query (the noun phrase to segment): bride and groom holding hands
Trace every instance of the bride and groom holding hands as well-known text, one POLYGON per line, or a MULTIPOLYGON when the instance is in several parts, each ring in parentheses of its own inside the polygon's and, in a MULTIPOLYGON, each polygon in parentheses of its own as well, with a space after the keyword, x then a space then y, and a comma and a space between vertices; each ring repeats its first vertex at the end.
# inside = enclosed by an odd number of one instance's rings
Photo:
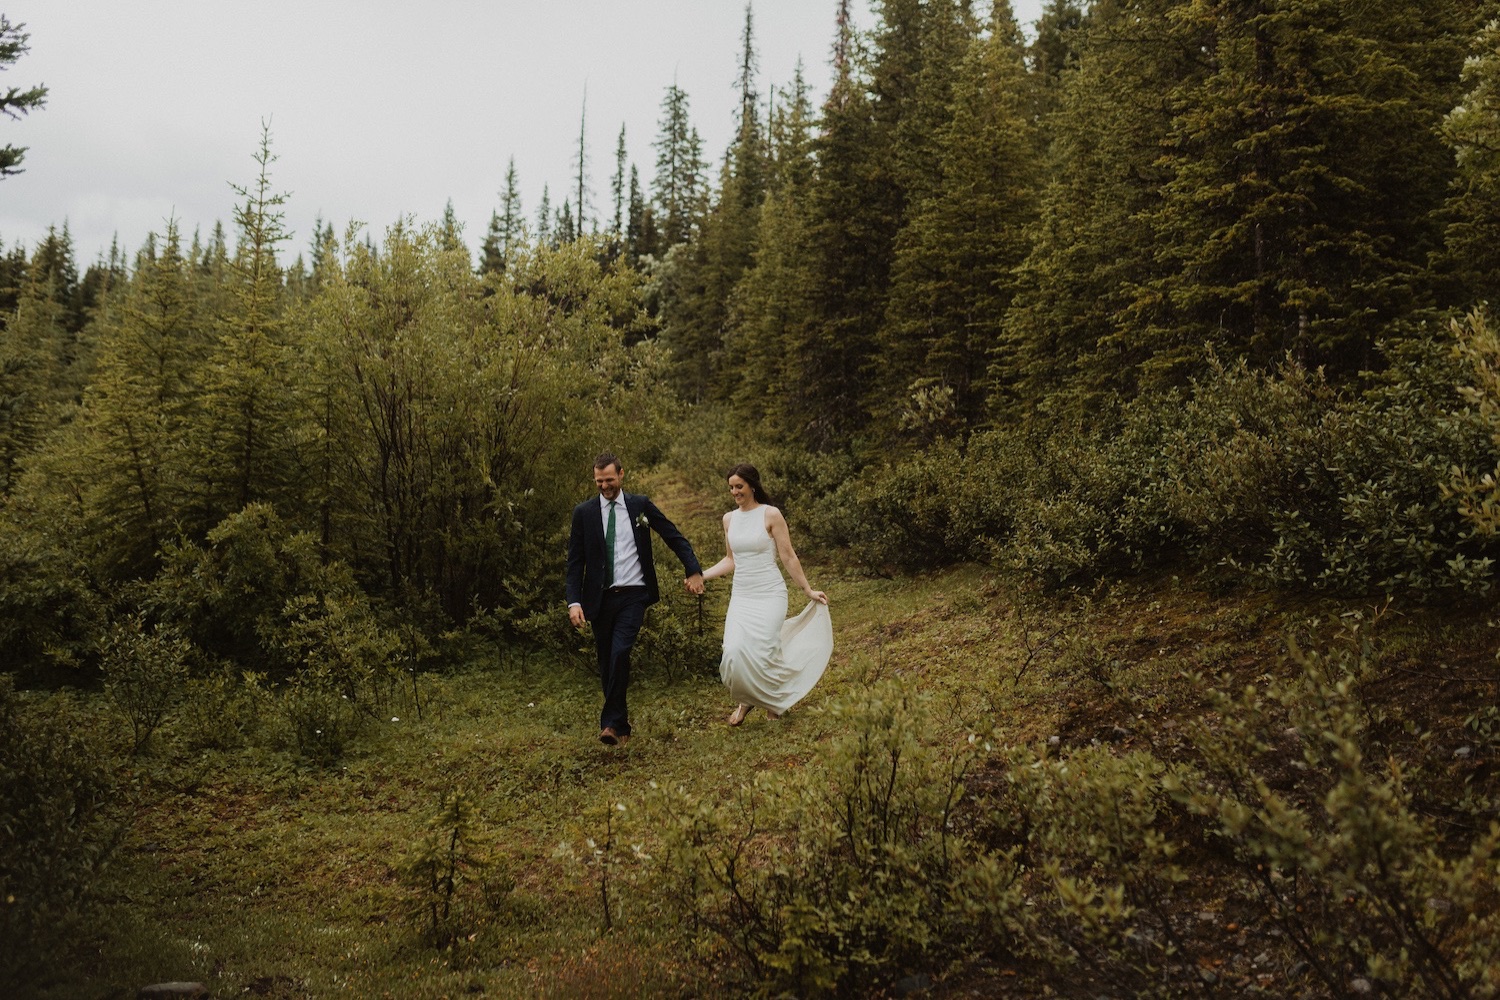
POLYGON ((738 725, 755 706, 774 719, 802 699, 819 679, 832 652, 832 633, 825 594, 810 587, 790 541, 785 517, 771 502, 753 465, 737 465, 725 476, 735 507, 724 515, 725 556, 704 571, 689 542, 648 497, 622 491, 623 470, 617 456, 607 452, 595 459, 593 472, 598 494, 573 510, 566 579, 570 621, 578 629, 591 622, 604 698, 599 738, 606 745, 624 745, 631 733, 627 702, 631 653, 648 607, 660 599, 650 535, 655 530, 682 563, 688 592, 702 595, 706 581, 733 574, 719 673, 736 705, 729 724, 738 725), (777 560, 810 601, 798 616, 787 620, 787 590, 777 560))

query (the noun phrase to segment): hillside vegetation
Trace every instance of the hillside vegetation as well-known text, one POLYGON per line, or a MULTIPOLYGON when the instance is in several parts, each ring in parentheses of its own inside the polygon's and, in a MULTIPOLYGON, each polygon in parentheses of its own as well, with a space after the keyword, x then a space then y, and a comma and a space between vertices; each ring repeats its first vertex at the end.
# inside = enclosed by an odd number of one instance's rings
MULTIPOLYGON (((36 959, 34 996, 123 996, 147 980, 200 979, 218 995, 634 997, 734 993, 874 995, 924 984, 937 996, 1136 995, 1206 989, 1228 995, 1357 995, 1361 978, 1391 996, 1488 996, 1495 988, 1494 733, 1481 704, 1494 704, 1496 632, 1481 612, 1219 592, 1198 580, 1161 578, 1093 592, 1038 596, 975 566, 897 582, 839 572, 820 558, 814 572, 835 598, 837 651, 825 683, 784 721, 725 725, 728 706, 707 658, 680 669, 652 656, 633 691, 638 739, 616 751, 592 740, 597 696, 585 654, 487 657, 421 677, 412 691, 396 692, 336 767, 309 765, 263 695, 228 706, 198 687, 118 776, 105 811, 118 843, 90 916, 36 959)), ((73 705, 73 737, 126 751, 130 732, 99 697, 73 705)), ((684 595, 672 610, 691 627, 696 611, 684 595)), ((710 634, 722 618, 721 594, 704 616, 710 634)))
POLYGON ((585 219, 589 198, 525 225, 514 171, 477 255, 454 220, 320 227, 292 256, 267 131, 229 228, 164 230, 79 270, 67 226, 0 259, 0 992, 39 997, 127 996, 147 980, 199 978, 223 996, 1047 995, 1496 996, 1500 709, 1494 586, 1500 547, 1500 47, 1494 1, 1053 0, 1029 37, 1004 1, 882 0, 866 32, 838 5, 832 91, 818 103, 800 80, 761 94, 747 14, 735 139, 712 173, 678 87, 665 97, 656 177, 644 187, 619 148, 611 219, 585 219), (830 676, 787 720, 729 729, 715 669, 726 589, 653 608, 639 651, 635 743, 617 752, 597 745, 591 659, 560 608, 568 516, 604 449, 713 556, 725 468, 748 460, 763 471, 818 586, 831 592, 838 649, 830 676))

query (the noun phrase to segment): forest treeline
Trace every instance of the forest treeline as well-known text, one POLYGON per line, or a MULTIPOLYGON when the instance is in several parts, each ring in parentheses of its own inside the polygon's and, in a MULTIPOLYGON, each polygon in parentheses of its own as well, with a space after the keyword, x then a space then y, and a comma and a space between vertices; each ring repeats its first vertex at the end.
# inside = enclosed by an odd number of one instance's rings
MULTIPOLYGON (((843 3, 835 26, 832 89, 819 104, 800 78, 767 94, 757 84, 753 17, 746 13, 736 138, 710 162, 679 88, 667 90, 650 182, 626 158, 622 133, 603 211, 581 173, 561 206, 523 207, 513 164, 479 251, 472 255, 455 220, 395 223, 380 236, 322 223, 302 253, 290 250, 268 134, 230 226, 188 236, 173 222, 133 253, 116 248, 80 272, 67 226, 0 255, 0 767, 4 771, 0 933, 14 941, 57 926, 109 847, 101 817, 118 796, 109 757, 63 699, 29 701, 17 688, 99 687, 129 722, 137 751, 177 700, 198 704, 208 738, 231 744, 245 704, 274 704, 300 754, 325 763, 429 664, 463 662, 476 640, 577 647, 559 606, 567 511, 588 488, 586 462, 603 447, 713 483, 732 460, 759 463, 807 539, 885 574, 977 559, 1062 588, 1163 566, 1264 585, 1461 600, 1489 593, 1500 525, 1500 339, 1487 313, 1500 287, 1500 25, 1493 0, 1143 0, 1051 1, 1028 39, 1005 1, 880 0, 872 29, 854 31, 843 3)), ((652 625, 707 664, 706 654, 664 607, 652 625)))

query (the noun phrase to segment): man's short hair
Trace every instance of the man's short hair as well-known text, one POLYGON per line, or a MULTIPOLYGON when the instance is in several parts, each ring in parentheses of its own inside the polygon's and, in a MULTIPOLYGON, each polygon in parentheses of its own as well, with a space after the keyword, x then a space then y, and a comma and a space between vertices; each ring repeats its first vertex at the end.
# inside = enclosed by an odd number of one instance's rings
POLYGON ((597 470, 603 470, 613 465, 617 471, 624 471, 618 456, 611 452, 606 451, 598 455, 594 461, 594 468, 597 470))

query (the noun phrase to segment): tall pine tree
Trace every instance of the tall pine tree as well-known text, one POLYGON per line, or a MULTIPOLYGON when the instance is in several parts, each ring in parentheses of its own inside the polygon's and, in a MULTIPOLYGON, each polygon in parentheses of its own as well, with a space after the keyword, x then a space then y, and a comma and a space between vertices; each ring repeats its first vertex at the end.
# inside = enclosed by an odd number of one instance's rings
POLYGON ((915 205, 898 239, 887 320, 881 332, 881 374, 870 408, 884 419, 888 432, 907 432, 921 442, 936 434, 953 436, 976 424, 985 413, 987 366, 1015 290, 1014 270, 1026 256, 1041 178, 1041 152, 1020 34, 1007 0, 996 0, 987 36, 972 42, 952 89, 951 118, 939 128, 934 144, 938 161, 934 190, 915 205))

